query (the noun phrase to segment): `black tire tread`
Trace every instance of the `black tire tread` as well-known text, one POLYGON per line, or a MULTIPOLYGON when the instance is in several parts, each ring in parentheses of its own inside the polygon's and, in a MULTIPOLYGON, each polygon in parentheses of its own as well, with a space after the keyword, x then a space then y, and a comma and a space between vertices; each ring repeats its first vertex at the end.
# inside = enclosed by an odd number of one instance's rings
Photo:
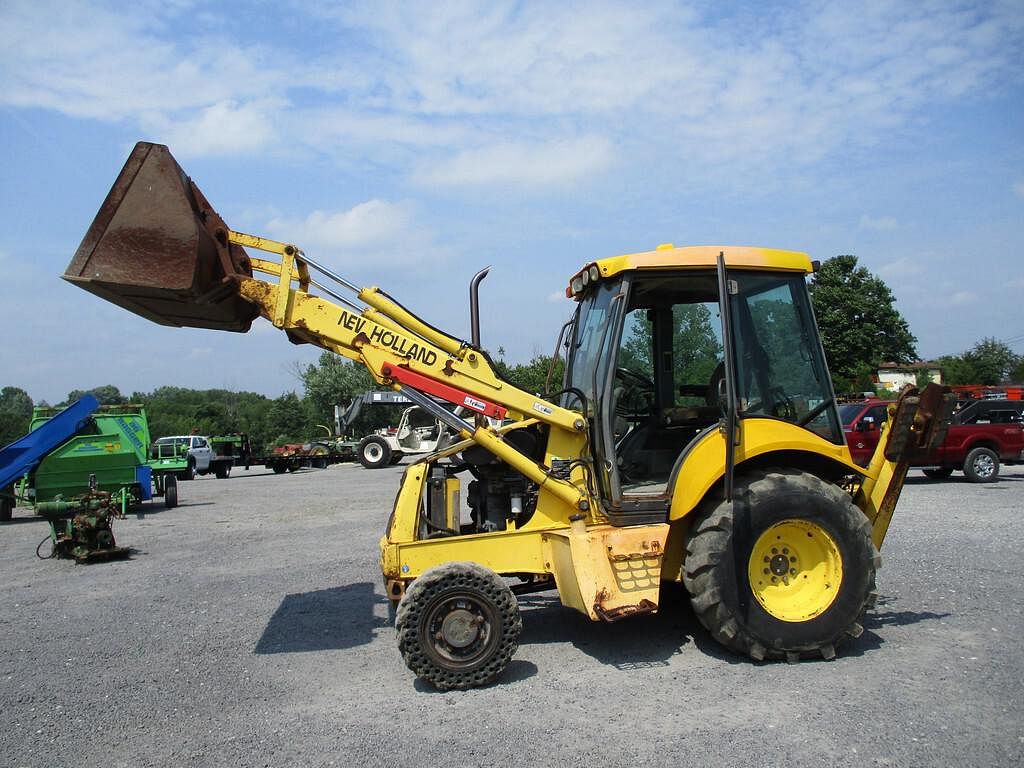
POLYGON ((522 621, 516 598, 500 576, 486 567, 473 562, 450 562, 429 570, 412 582, 398 606, 395 619, 399 648, 406 665, 419 677, 429 682, 442 691, 452 689, 463 690, 489 684, 507 667, 518 647, 522 628, 522 621), (456 671, 440 668, 433 663, 420 647, 418 637, 418 622, 423 609, 434 596, 455 585, 478 589, 495 603, 499 610, 502 621, 500 646, 496 654, 483 665, 475 669, 456 671))
MULTIPOLYGON (((793 660, 793 653, 799 658, 834 658, 836 649, 847 636, 858 636, 863 630, 858 620, 836 630, 834 635, 812 645, 789 648, 772 647, 748 631, 723 601, 713 568, 728 552, 733 529, 732 517, 725 504, 720 504, 699 521, 688 543, 684 565, 684 582, 691 596, 691 603, 698 618, 715 640, 731 650, 759 661, 766 658, 793 660)), ((742 482, 753 495, 769 492, 780 483, 800 485, 809 493, 824 495, 838 509, 843 510, 848 522, 871 542, 871 524, 840 488, 817 477, 795 469, 770 469, 746 474, 742 482)), ((873 557, 865 565, 871 569, 858 619, 862 616, 875 590, 875 570, 880 564, 880 556, 872 543, 873 557)))
POLYGON ((986 446, 977 446, 969 451, 965 457, 963 467, 963 473, 970 481, 976 483, 993 482, 998 479, 1000 468, 999 456, 997 452, 986 446), (982 453, 986 453, 991 455, 994 462, 994 469, 993 474, 989 477, 980 477, 974 470, 973 463, 977 456, 982 453))
POLYGON ((392 449, 385 439, 375 435, 370 435, 361 440, 357 450, 358 459, 364 468, 373 469, 389 466, 392 453, 392 449), (379 444, 382 450, 382 456, 380 461, 376 462, 371 462, 366 459, 364 454, 365 446, 371 443, 379 444))

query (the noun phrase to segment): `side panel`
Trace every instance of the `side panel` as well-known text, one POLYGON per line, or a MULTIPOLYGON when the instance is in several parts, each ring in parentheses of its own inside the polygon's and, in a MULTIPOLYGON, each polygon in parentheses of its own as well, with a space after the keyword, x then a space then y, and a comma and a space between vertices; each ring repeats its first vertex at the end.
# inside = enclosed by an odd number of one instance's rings
POLYGON ((545 534, 548 570, 553 572, 562 603, 596 620, 613 621, 633 615, 657 611, 662 567, 669 527, 666 523, 622 528, 603 525, 545 534))

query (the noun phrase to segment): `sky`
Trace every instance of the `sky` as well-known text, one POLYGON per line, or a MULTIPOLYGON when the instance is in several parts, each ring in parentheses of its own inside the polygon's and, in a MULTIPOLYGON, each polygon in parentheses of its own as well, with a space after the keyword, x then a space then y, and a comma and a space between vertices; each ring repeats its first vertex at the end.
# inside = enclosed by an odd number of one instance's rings
POLYGON ((0 10, 0 298, 0 385, 24 388, 35 401, 60 402, 72 391, 113 383, 125 396, 164 385, 254 391, 273 397, 303 388, 295 370, 317 360, 319 349, 294 345, 263 319, 247 335, 156 326, 59 279, 136 140, 165 143, 232 229, 290 242, 359 285, 378 285, 428 322, 464 339, 469 337, 468 283, 478 269, 492 267, 481 287, 482 345, 511 364, 553 352, 558 330, 573 310, 563 291, 570 275, 592 259, 653 249, 658 243, 765 246, 804 251, 818 261, 848 253, 889 285, 925 359, 964 352, 986 336, 1024 352, 1024 2, 723 2, 302 2, 1 0, 0 10))

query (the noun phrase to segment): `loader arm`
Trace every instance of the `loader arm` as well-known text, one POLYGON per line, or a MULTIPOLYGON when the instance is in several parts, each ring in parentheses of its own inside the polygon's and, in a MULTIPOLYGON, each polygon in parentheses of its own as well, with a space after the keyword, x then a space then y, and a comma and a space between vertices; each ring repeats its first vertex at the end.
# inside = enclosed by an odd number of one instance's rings
POLYGON ((590 508, 587 492, 517 450, 483 422, 475 425, 452 415, 431 398, 438 398, 496 420, 534 418, 582 445, 588 428, 581 414, 545 401, 500 379, 485 352, 434 328, 375 287, 360 288, 304 255, 297 246, 230 230, 164 145, 137 143, 64 275, 64 279, 160 324, 247 332, 252 319, 260 314, 298 343, 311 343, 364 365, 377 382, 408 394, 412 400, 451 425, 463 439, 470 438, 541 486, 581 511, 590 508), (254 249, 276 257, 251 257, 243 248, 254 249), (337 287, 354 294, 354 302, 340 296, 337 287), (331 288, 312 278, 314 274, 333 282, 331 288))
POLYGON ((905 388, 896 402, 889 406, 889 418, 859 488, 854 496, 854 503, 861 509, 872 525, 872 539, 875 546, 880 549, 886 535, 909 468, 923 460, 945 439, 956 397, 949 388, 930 383, 921 391, 909 386, 905 388))

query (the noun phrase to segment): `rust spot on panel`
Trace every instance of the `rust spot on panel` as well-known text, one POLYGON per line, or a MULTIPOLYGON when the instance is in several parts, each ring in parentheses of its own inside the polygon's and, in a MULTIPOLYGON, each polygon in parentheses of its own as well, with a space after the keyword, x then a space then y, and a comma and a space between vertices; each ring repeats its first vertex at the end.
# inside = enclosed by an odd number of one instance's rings
POLYGON ((614 622, 628 617, 657 612, 658 605, 649 600, 643 599, 638 604, 622 606, 606 611, 599 602, 595 602, 594 607, 595 613, 603 620, 607 622, 614 622))

